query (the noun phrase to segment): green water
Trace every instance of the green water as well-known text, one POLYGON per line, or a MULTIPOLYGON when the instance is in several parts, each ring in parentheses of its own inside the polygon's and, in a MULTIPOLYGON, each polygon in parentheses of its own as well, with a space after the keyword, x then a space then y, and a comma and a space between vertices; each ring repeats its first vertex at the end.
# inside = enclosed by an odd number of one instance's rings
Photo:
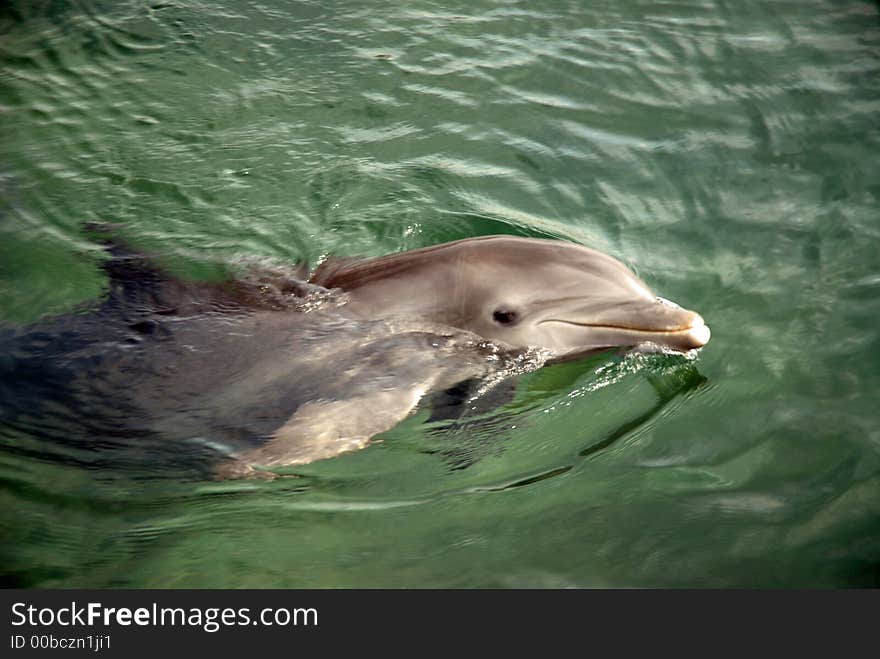
POLYGON ((98 250, 80 231, 84 221, 120 222, 128 239, 193 275, 211 261, 246 257, 315 263, 327 253, 376 255, 474 235, 497 233, 559 237, 601 249, 628 263, 660 294, 702 313, 714 334, 696 360, 665 356, 597 357, 528 374, 492 424, 437 426, 421 410, 365 450, 304 467, 299 478, 265 482, 181 482, 92 470, 13 450, 27 438, 0 432, 0 547, 4 585, 50 587, 363 587, 880 586, 880 333, 880 121, 880 19, 876 3, 816 1, 445 2, 20 1, 0 7, 0 319, 21 324, 99 298, 103 285, 98 250))

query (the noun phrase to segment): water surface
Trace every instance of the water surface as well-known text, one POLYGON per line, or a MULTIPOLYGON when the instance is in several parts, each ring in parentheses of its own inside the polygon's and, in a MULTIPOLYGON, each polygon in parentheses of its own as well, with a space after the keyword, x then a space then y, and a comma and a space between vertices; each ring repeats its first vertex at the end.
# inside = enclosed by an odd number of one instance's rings
POLYGON ((854 1, 502 2, 369 2, 21 1, 0 7, 0 319, 21 324, 97 300, 105 287, 98 248, 80 229, 88 221, 120 222, 129 241, 165 256, 178 272, 197 277, 218 260, 249 258, 315 264, 328 253, 377 255, 469 236, 500 233, 569 239, 607 252, 631 265, 658 293, 702 312, 714 336, 696 360, 656 355, 602 355, 521 376, 515 397, 479 423, 429 423, 423 409, 368 449, 304 467, 300 479, 232 483, 154 478, 60 462, 32 449, 40 440, 0 428, 0 556, 5 585, 52 587, 352 587, 880 586, 880 439, 876 393, 880 387, 880 177, 880 19, 876 3, 854 1))

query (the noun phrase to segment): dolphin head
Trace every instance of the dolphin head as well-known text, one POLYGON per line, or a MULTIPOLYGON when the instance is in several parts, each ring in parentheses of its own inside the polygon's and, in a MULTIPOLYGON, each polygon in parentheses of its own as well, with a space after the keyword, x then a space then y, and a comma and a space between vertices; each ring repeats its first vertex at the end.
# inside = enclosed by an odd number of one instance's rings
POLYGON ((662 349, 686 351, 706 345, 711 333, 700 315, 657 296, 628 268, 610 256, 582 246, 559 241, 501 236, 490 236, 453 242, 380 258, 323 266, 313 274, 312 283, 350 292, 350 309, 361 315, 373 317, 412 317, 465 329, 490 340, 517 347, 540 347, 551 351, 558 357, 568 357, 614 347, 629 347, 647 344, 662 349))

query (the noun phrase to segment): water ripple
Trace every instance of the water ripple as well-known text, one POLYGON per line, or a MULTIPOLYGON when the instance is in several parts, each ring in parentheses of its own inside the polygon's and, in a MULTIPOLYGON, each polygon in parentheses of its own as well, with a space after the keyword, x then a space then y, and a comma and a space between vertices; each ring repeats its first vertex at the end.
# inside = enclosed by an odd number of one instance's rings
MULTIPOLYGON (((699 309, 713 329, 713 340, 696 361, 672 366, 642 358, 546 368, 522 379, 515 399, 495 412, 441 428, 414 416, 369 450, 310 468, 281 484, 147 483, 86 466, 72 450, 66 467, 51 464, 22 429, 2 428, 3 526, 14 530, 7 570, 23 585, 136 585, 164 583, 199 585, 433 585, 556 584, 769 586, 865 584, 880 560, 873 493, 880 468, 876 425, 878 283, 876 154, 880 148, 880 23, 875 2, 764 2, 500 3, 379 5, 360 2, 114 2, 38 3, 13 0, 0 7, 0 188, 0 318, 23 322, 98 298, 106 284, 97 266, 98 251, 80 231, 85 221, 121 222, 132 240, 196 272, 201 262, 250 258, 314 263, 330 253, 375 255, 468 236, 499 232, 574 240, 619 256, 659 293, 699 309), (686 387, 693 368, 706 382, 686 387)), ((72 410, 60 410, 41 427, 59 437, 72 410)))

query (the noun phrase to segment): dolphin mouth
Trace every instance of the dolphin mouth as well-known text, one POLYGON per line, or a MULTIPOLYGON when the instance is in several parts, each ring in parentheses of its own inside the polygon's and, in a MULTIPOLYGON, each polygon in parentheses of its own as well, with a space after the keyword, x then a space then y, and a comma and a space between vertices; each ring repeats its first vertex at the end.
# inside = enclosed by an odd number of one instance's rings
POLYGON ((711 331, 699 315, 694 313, 690 323, 676 327, 666 327, 662 329, 641 327, 632 325, 622 325, 580 322, 553 318, 543 320, 538 324, 558 324, 572 328, 583 328, 592 334, 590 342, 596 347, 636 346, 642 344, 654 344, 661 347, 683 352, 700 348, 707 344, 711 336, 711 331))

